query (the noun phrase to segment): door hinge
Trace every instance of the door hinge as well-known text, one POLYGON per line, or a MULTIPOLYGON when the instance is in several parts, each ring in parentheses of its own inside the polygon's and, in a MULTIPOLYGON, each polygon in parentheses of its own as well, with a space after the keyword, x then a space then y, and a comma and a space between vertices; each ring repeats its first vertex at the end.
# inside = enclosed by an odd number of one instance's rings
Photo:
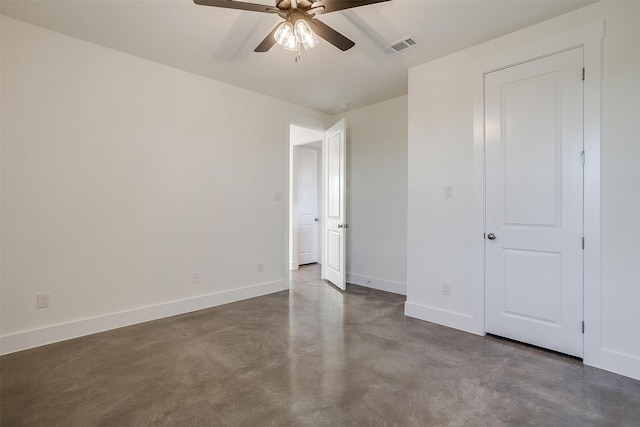
POLYGON ((583 335, 585 331, 585 323, 586 322, 582 321, 582 331, 583 335))
POLYGON ((583 66, 582 71, 582 79, 584 82, 585 78, 585 69, 583 66))
POLYGON ((582 248, 584 251, 585 247, 585 239, 586 238, 582 237, 582 248))
POLYGON ((580 156, 581 156, 581 160, 580 160, 582 165, 584 166, 585 164, 585 151, 581 151, 580 156))

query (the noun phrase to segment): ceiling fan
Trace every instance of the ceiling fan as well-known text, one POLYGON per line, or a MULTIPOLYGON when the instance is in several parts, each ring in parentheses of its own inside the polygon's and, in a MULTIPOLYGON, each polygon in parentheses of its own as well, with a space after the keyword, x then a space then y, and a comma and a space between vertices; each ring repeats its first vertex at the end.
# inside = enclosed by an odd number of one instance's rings
POLYGON ((315 18, 316 14, 323 14, 378 3, 385 2, 391 0, 275 0, 275 6, 271 6, 234 0, 193 0, 196 4, 201 5, 276 14, 280 16, 285 21, 274 28, 260 44, 255 48, 253 52, 268 52, 276 42, 286 49, 300 52, 300 45, 306 50, 316 46, 319 42, 318 35, 344 52, 356 44, 343 35, 315 18))

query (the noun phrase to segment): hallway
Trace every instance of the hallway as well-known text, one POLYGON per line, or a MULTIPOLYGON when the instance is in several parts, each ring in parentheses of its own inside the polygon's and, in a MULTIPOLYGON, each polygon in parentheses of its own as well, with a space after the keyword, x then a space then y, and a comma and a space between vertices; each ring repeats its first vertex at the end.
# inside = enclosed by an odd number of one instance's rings
POLYGON ((7 355, 1 358, 1 426, 136 426, 157 425, 330 426, 531 425, 566 426, 614 425, 637 426, 640 422, 640 382, 583 365, 580 361, 491 337, 481 337, 403 316, 405 296, 350 285, 344 294, 319 279, 319 265, 308 265, 291 274, 291 290, 161 320, 136 325, 7 355))

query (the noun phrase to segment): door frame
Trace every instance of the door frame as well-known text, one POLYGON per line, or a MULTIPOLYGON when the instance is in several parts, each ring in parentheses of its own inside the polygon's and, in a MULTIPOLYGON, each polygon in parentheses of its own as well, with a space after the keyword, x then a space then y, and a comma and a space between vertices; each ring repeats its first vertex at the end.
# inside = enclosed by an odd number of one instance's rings
POLYGON ((584 337, 584 363, 593 366, 610 366, 611 361, 600 341, 601 318, 600 293, 600 179, 602 39, 604 35, 604 21, 598 21, 586 26, 484 58, 474 64, 473 73, 474 100, 473 171, 474 182, 473 195, 474 231, 473 294, 474 310, 472 323, 468 329, 480 335, 485 335, 485 268, 486 264, 484 235, 485 231, 485 206, 486 192, 485 188, 484 91, 485 74, 577 47, 583 47, 586 76, 584 83, 584 147, 586 160, 584 167, 584 234, 585 242, 583 271, 585 332, 584 337))
MULTIPOLYGON (((324 133, 329 126, 322 120, 306 116, 293 113, 286 113, 284 123, 285 149, 285 171, 283 178, 283 188, 286 190, 282 198, 283 204, 283 218, 284 240, 283 248, 284 260, 283 272, 285 281, 289 282, 289 272, 292 268, 290 256, 291 244, 293 233, 291 229, 293 210, 291 202, 292 194, 292 179, 294 155, 293 148, 291 141, 291 125, 302 127, 318 131, 324 133)), ((319 238, 319 245, 318 262, 323 265, 324 262, 323 247, 322 240, 319 238)), ((317 207, 321 212, 323 200, 321 196, 320 198, 321 205, 317 207)), ((323 177, 323 171, 319 170, 321 177, 323 177)), ((325 151, 323 146, 322 151, 325 151)))

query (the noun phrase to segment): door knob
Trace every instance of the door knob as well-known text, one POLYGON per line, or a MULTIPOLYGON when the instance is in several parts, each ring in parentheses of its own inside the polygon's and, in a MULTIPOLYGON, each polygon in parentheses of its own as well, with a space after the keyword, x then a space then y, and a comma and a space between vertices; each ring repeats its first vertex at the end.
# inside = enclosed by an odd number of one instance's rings
POLYGON ((489 233, 488 232, 487 237, 490 240, 494 240, 496 239, 496 235, 493 233, 489 233))
POLYGON ((319 221, 319 218, 314 218, 314 221, 317 222, 319 221))

